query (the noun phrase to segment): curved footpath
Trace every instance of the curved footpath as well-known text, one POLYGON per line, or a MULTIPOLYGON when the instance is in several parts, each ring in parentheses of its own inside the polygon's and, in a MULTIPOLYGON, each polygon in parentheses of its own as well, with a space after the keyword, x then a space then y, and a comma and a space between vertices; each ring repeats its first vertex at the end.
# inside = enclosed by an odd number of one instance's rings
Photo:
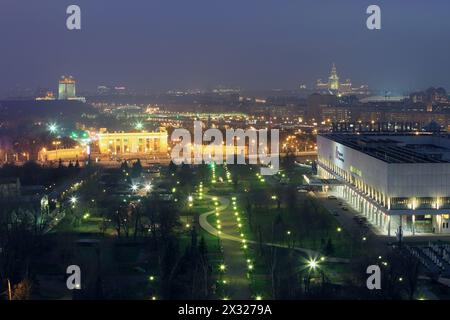
MULTIPOLYGON (((231 235, 223 232, 223 231, 219 234, 217 229, 210 225, 206 218, 215 213, 215 209, 210 211, 206 212, 199 216, 199 223, 202 228, 209 233, 221 239, 237 242, 241 242, 241 238, 237 236, 231 235)), ((295 250, 303 253, 311 257, 318 257, 322 255, 320 252, 304 248, 298 247, 290 247, 286 245, 271 243, 263 243, 263 245, 268 246, 295 250)), ((229 205, 230 201, 225 197, 217 196, 218 201, 220 202, 219 211, 224 211, 229 205)), ((349 259, 333 257, 327 257, 327 262, 342 263, 348 263, 349 259)), ((253 244, 257 244, 257 242, 252 240, 248 240, 247 242, 253 244)), ((208 198, 212 198, 212 196, 207 196, 208 198)))

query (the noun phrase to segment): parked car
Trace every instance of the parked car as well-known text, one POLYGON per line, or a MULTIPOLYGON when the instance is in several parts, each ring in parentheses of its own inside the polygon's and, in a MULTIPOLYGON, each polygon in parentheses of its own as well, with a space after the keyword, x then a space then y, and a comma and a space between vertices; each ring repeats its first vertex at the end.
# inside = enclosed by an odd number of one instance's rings
POLYGON ((348 208, 344 206, 345 207, 342 207, 343 212, 344 211, 348 211, 348 208))
POLYGON ((327 197, 329 198, 327 199, 333 200, 337 200, 337 197, 332 195, 331 195, 327 197))

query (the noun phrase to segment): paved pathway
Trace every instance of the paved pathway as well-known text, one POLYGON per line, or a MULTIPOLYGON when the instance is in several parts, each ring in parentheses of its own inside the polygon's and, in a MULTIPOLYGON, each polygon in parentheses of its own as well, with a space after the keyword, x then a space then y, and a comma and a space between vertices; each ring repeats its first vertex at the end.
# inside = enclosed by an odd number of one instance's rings
MULTIPOLYGON (((246 273, 247 271, 246 257, 241 249, 241 244, 237 232, 237 226, 233 218, 232 211, 228 209, 230 202, 226 197, 217 197, 219 204, 218 208, 220 213, 221 227, 221 234, 219 235, 218 230, 211 226, 207 220, 209 216, 214 214, 215 210, 210 211, 203 214, 199 217, 199 223, 202 228, 211 234, 217 237, 220 237, 223 248, 224 259, 226 267, 226 271, 223 279, 227 280, 228 284, 228 290, 229 298, 235 300, 245 300, 251 299, 250 283, 246 273)), ((206 197, 212 199, 211 195, 206 197)))
MULTIPOLYGON (((223 240, 227 240, 232 242, 241 243, 241 239, 237 233, 235 223, 233 231, 228 231, 232 229, 227 229, 225 223, 228 216, 233 220, 232 212, 226 209, 230 202, 227 198, 223 197, 217 197, 221 205, 219 207, 219 211, 222 211, 221 216, 222 231, 220 235, 218 234, 218 230, 209 224, 207 220, 208 216, 214 214, 214 211, 207 212, 200 215, 199 219, 199 223, 201 227, 209 233, 215 236, 219 236, 223 240)), ((316 251, 304 248, 298 247, 290 247, 287 245, 271 243, 263 243, 263 245, 281 248, 286 248, 298 251, 303 253, 311 257, 320 257, 322 254, 316 251)), ((344 263, 348 263, 350 261, 348 259, 332 257, 328 257, 327 260, 329 262, 344 263)), ((257 244, 257 242, 252 240, 248 240, 248 243, 257 244)))

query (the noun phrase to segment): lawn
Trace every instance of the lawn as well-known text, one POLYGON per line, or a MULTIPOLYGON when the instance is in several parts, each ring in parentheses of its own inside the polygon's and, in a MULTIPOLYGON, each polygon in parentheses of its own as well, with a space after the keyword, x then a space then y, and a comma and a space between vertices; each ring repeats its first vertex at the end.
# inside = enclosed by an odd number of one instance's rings
POLYGON ((263 242, 274 242, 279 244, 296 246, 319 251, 323 251, 329 239, 332 245, 332 256, 349 257, 349 252, 348 248, 351 244, 349 236, 344 230, 338 231, 340 227, 338 223, 330 214, 323 210, 318 210, 312 214, 316 215, 321 224, 316 223, 312 224, 302 222, 303 215, 299 212, 290 212, 284 208, 278 209, 275 207, 256 209, 251 218, 251 228, 254 239, 259 241, 259 233, 263 242))

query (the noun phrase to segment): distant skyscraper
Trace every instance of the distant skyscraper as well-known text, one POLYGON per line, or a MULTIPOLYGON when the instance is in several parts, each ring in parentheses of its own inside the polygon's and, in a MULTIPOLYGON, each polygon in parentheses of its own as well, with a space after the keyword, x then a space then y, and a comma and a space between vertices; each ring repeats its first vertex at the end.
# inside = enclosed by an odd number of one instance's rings
POLYGON ((59 82, 58 97, 59 100, 65 100, 76 99, 76 81, 71 76, 69 77, 63 76, 59 82))
POLYGON ((319 93, 332 94, 340 96, 349 95, 365 95, 369 94, 368 86, 364 85, 356 88, 353 87, 350 79, 348 79, 344 82, 340 83, 339 78, 335 64, 333 63, 329 78, 327 82, 323 82, 320 78, 316 84, 316 89, 319 93))
POLYGON ((336 67, 334 63, 333 62, 331 73, 329 79, 329 89, 332 91, 337 92, 339 89, 339 76, 338 78, 336 67))

